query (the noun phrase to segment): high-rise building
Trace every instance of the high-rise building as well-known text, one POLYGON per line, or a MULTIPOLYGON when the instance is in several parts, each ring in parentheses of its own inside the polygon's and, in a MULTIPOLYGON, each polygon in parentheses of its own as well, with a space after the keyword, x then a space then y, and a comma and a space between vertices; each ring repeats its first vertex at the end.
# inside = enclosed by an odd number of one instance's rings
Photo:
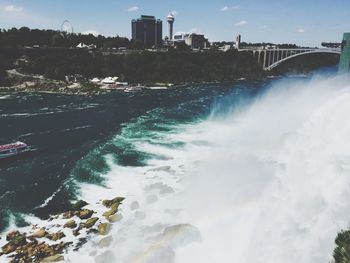
POLYGON ((342 45, 342 51, 340 59, 339 68, 339 72, 342 73, 349 73, 350 71, 350 33, 344 33, 342 45))
POLYGON ((235 45, 236 49, 240 49, 241 41, 241 36, 239 33, 236 38, 236 42, 235 45))
POLYGON ((139 41, 143 43, 146 48, 158 47, 158 48, 162 46, 162 21, 158 19, 158 20, 153 16, 149 16, 143 15, 138 19, 136 19, 132 20, 132 39, 135 41, 139 41))
POLYGON ((174 14, 172 13, 170 13, 167 18, 168 26, 169 35, 169 39, 170 41, 173 40, 173 26, 175 19, 174 14))
POLYGON ((174 42, 177 43, 183 42, 184 43, 192 49, 204 49, 210 46, 208 39, 206 39, 204 35, 200 34, 190 33, 192 34, 178 34, 174 36, 174 42))

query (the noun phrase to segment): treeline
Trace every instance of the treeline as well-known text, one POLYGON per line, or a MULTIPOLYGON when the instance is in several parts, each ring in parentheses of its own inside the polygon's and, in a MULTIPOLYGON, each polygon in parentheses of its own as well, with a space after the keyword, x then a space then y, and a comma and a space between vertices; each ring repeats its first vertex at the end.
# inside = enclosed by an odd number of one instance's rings
POLYGON ((18 29, 14 28, 6 30, 0 30, 0 47, 31 47, 35 46, 46 47, 64 47, 66 48, 75 47, 81 42, 87 45, 96 45, 97 48, 116 48, 125 47, 129 49, 136 49, 140 48, 140 43, 131 41, 128 38, 116 36, 117 37, 106 37, 101 35, 97 36, 90 34, 87 35, 83 34, 69 34, 64 32, 52 30, 48 30, 30 29, 27 27, 22 27, 18 29))
POLYGON ((163 52, 147 52, 124 54, 118 54, 105 56, 101 53, 97 52, 92 53, 85 50, 34 50, 26 51, 26 60, 19 66, 26 72, 36 74, 42 74, 51 78, 63 80, 66 75, 80 74, 87 78, 113 76, 119 76, 123 80, 132 83, 144 83, 169 82, 173 83, 232 80, 242 77, 256 78, 264 74, 261 67, 250 53, 233 51, 227 52, 209 52, 197 53, 181 51, 163 52))

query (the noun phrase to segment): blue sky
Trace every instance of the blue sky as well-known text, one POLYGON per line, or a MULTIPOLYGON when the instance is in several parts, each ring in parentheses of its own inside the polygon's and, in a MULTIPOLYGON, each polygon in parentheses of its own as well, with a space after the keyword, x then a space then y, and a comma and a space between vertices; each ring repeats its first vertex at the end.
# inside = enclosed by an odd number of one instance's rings
MULTIPOLYGON (((236 34, 241 33, 243 41, 256 42, 294 43, 307 46, 319 46, 322 41, 340 41, 343 32, 350 31, 350 0, 258 0, 217 0, 213 1, 201 0, 105 0, 96 1, 84 0, 0 0, 0 28, 27 26, 31 28, 40 28, 59 29, 63 20, 67 19, 73 24, 75 32, 97 32, 104 35, 117 35, 130 37, 131 31, 130 20, 143 14, 154 15, 165 22, 167 14, 171 11, 176 11, 175 32, 197 32, 204 33, 210 41, 225 40, 233 40, 236 34)), ((167 26, 163 22, 163 35, 167 35, 167 26)))

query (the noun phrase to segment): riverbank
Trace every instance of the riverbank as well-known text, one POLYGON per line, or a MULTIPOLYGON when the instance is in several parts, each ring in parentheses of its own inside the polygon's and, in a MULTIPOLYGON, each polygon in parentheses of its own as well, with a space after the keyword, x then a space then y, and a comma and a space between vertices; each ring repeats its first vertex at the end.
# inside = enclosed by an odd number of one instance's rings
MULTIPOLYGON (((67 81, 51 79, 40 75, 31 74, 17 71, 17 69, 6 70, 8 83, 12 83, 7 86, 0 86, 0 93, 23 92, 34 93, 32 92, 45 93, 50 93, 72 95, 97 95, 106 94, 114 91, 127 92, 137 92, 143 90, 165 89, 193 85, 201 85, 199 84, 207 85, 220 83, 220 81, 185 82, 183 83, 180 82, 176 85, 169 83, 163 83, 133 84, 125 84, 121 85, 115 84, 94 83, 90 80, 67 81)), ((239 78, 233 81, 242 81, 247 79, 245 78, 239 78)), ((228 83, 233 82, 231 81, 225 81, 228 83)))
POLYGON ((262 69, 253 56, 248 52, 228 51, 230 52, 201 52, 197 53, 176 51, 168 52, 154 52, 144 51, 139 53, 125 54, 114 54, 106 55, 102 52, 98 51, 79 50, 23 49, 12 49, 9 51, 1 50, 0 59, 0 72, 2 68, 6 70, 5 74, 0 74, 0 86, 14 86, 11 75, 9 78, 8 70, 15 69, 22 74, 33 76, 42 76, 46 79, 65 82, 70 77, 78 78, 78 82, 90 80, 94 78, 98 78, 102 79, 110 76, 115 76, 119 77, 117 81, 131 83, 132 85, 140 83, 145 86, 151 86, 157 83, 161 83, 178 85, 192 83, 233 81, 241 78, 252 79, 264 78, 266 74, 262 69))

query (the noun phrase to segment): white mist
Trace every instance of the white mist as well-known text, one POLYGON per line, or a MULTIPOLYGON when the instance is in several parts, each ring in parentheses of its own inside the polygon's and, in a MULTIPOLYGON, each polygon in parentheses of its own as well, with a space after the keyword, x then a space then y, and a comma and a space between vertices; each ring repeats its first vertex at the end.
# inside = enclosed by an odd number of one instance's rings
POLYGON ((265 263, 298 262, 317 263, 330 262, 336 233, 350 224, 350 131, 350 83, 347 77, 326 78, 316 77, 311 80, 295 81, 281 81, 242 108, 219 118, 214 117, 198 124, 184 126, 182 132, 161 135, 163 142, 185 142, 185 149, 172 149, 138 140, 134 145, 144 151, 168 156, 168 160, 152 160, 146 168, 131 168, 117 166, 111 162, 112 171, 106 176, 108 189, 87 185, 82 187, 82 198, 93 202, 97 196, 110 197, 124 194, 127 198, 122 208, 123 220, 114 225, 110 247, 98 248, 99 240, 95 240, 79 253, 70 254, 68 258, 73 262, 188 263, 198 262, 205 263, 219 262, 242 263, 260 262, 265 263), (191 224, 200 231, 201 240, 188 238, 184 234, 175 242, 164 237, 164 229, 179 224, 191 224), (140 206, 135 208, 135 201, 140 206))

